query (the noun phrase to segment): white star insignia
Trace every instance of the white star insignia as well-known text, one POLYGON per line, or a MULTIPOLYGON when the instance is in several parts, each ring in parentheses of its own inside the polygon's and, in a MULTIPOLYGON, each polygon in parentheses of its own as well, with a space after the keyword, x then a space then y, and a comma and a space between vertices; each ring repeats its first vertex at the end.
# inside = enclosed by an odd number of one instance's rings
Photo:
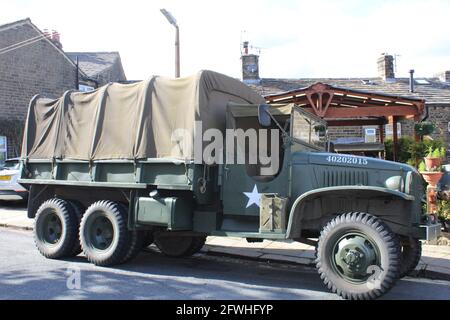
POLYGON ((260 204, 260 200, 261 196, 258 191, 256 184, 251 192, 243 192, 248 198, 249 199, 248 202, 246 206, 246 208, 250 207, 252 204, 256 204, 259 208, 260 204))

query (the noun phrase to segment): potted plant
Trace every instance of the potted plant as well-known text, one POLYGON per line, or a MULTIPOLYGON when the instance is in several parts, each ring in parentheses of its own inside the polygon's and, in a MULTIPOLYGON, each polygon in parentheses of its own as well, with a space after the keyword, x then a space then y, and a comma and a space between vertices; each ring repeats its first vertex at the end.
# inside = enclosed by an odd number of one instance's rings
POLYGON ((427 122, 419 122, 421 123, 416 123, 414 129, 415 127, 415 131, 421 138, 421 140, 424 136, 429 135, 434 132, 435 128, 435 126, 433 123, 427 122))
POLYGON ((425 158, 425 164, 427 169, 432 168, 439 167, 441 164, 441 152, 440 148, 436 148, 434 149, 430 146, 428 150, 427 156, 425 158))
POLYGON ((441 165, 431 167, 427 166, 426 162, 422 161, 419 165, 419 171, 423 177, 426 182, 431 186, 436 186, 443 174, 441 165))

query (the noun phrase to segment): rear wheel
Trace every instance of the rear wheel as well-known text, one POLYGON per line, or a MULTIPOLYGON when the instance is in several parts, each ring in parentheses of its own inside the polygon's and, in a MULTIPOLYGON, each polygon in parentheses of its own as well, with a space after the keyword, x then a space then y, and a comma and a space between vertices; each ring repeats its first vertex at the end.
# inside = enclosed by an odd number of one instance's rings
POLYGON ((81 244, 79 238, 79 229, 81 221, 82 216, 85 210, 85 209, 80 203, 76 201, 70 200, 71 201, 67 201, 72 208, 76 216, 77 220, 77 225, 76 230, 77 238, 71 251, 71 256, 76 256, 82 252, 81 244))
POLYGON ((155 235, 155 239, 154 241, 159 250, 165 255, 172 257, 183 257, 190 256, 194 254, 200 250, 203 246, 205 241, 205 237, 201 236, 184 236, 172 235, 169 233, 163 232, 155 235))
POLYGON ((403 237, 400 239, 402 248, 401 250, 400 273, 400 277, 406 276, 414 270, 418 264, 420 260, 422 251, 422 243, 418 239, 410 237, 403 237))
POLYGON ((76 253, 78 244, 78 233, 79 219, 75 210, 69 202, 61 199, 54 198, 44 202, 39 208, 36 214, 34 230, 34 236, 36 247, 42 255, 48 258, 55 259, 72 256, 76 253))
POLYGON ((100 266, 108 266, 120 263, 124 261, 129 250, 130 240, 130 233, 127 228, 127 214, 123 207, 116 203, 111 201, 98 201, 91 205, 86 211, 81 221, 80 230, 80 239, 82 248, 88 260, 93 263, 100 266))
POLYGON ((151 245, 154 241, 153 231, 144 231, 144 238, 143 242, 142 247, 145 248, 151 245))
POLYGON ((395 283, 398 277, 400 268, 400 248, 397 237, 380 219, 366 213, 355 212, 338 216, 329 222, 323 229, 319 238, 316 263, 319 273, 325 284, 330 290, 346 299, 371 299, 379 297, 388 291, 395 283))
POLYGON ((203 247, 206 241, 206 237, 204 236, 196 236, 195 238, 194 236, 193 243, 191 249, 190 255, 192 255, 200 251, 203 247))

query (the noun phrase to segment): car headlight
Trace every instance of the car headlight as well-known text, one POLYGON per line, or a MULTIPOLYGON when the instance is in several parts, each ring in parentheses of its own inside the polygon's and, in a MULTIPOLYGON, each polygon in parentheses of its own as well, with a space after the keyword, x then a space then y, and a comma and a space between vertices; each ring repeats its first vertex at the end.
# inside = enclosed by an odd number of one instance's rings
POLYGON ((404 181, 402 176, 392 176, 385 181, 385 187, 389 189, 398 191, 403 192, 404 188, 404 181))

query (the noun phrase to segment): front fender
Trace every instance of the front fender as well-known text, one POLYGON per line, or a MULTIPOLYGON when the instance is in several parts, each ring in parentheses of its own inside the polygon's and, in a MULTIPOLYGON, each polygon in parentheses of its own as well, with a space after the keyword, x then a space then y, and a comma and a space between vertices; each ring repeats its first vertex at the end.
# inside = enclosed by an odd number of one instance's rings
POLYGON ((298 237, 301 229, 301 221, 304 214, 304 204, 312 200, 326 196, 340 196, 340 195, 353 198, 372 199, 379 197, 381 198, 390 197, 405 201, 414 201, 415 197, 398 191, 380 187, 368 186, 338 186, 334 187, 328 187, 316 189, 307 192, 298 197, 294 202, 290 210, 286 236, 288 238, 293 238, 298 237))

